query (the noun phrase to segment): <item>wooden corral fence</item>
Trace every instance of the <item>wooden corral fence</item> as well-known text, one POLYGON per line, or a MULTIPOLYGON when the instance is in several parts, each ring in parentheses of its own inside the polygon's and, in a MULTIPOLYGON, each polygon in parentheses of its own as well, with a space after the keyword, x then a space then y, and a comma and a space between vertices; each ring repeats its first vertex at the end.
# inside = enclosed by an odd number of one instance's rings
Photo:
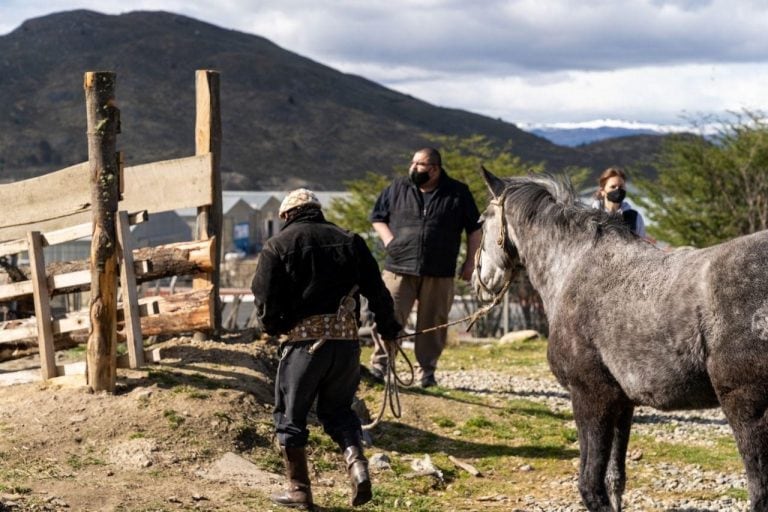
POLYGON ((56 341, 75 331, 89 330, 86 358, 86 381, 92 389, 114 391, 118 361, 116 346, 119 337, 126 339, 128 360, 119 362, 133 368, 144 366, 143 336, 196 331, 208 332, 220 329, 219 278, 221 215, 221 188, 218 164, 221 141, 218 72, 197 70, 196 156, 123 168, 121 154, 115 151, 115 136, 119 131, 119 112, 114 104, 114 73, 85 73, 85 84, 90 161, 32 179, 0 185, 0 258, 27 252, 30 266, 17 267, 12 283, 0 285, 0 302, 33 300, 35 317, 0 322, 0 345, 36 337, 43 380, 69 373, 66 366, 55 364, 56 341), (130 225, 146 221, 151 214, 185 208, 198 208, 196 241, 135 249, 131 241, 130 225), (141 283, 176 275, 194 275, 193 290, 162 297, 138 298, 137 287, 141 283), (42 248, 91 236, 90 260, 46 263, 42 248), (53 317, 49 301, 53 295, 89 291, 90 301, 88 308, 53 317))

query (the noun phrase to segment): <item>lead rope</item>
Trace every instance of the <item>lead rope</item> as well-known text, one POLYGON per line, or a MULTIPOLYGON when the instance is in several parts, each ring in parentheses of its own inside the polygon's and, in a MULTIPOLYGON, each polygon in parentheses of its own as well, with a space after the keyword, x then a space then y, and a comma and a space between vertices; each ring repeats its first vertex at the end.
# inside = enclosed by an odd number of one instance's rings
POLYGON ((370 423, 362 426, 362 430, 371 430, 381 421, 388 404, 393 416, 398 420, 402 415, 402 409, 400 401, 398 384, 407 387, 411 386, 415 379, 414 367, 400 344, 394 341, 411 337, 440 329, 470 320, 467 328, 467 332, 479 318, 485 315, 494 307, 499 304, 511 285, 513 280, 509 279, 491 303, 479 309, 472 314, 456 320, 407 334, 396 336, 391 343, 384 341, 374 326, 371 331, 373 341, 387 353, 387 364, 384 379, 384 390, 382 403, 378 413, 374 420, 370 423), (396 358, 399 352, 408 366, 409 379, 405 383, 398 375, 396 369, 396 358))

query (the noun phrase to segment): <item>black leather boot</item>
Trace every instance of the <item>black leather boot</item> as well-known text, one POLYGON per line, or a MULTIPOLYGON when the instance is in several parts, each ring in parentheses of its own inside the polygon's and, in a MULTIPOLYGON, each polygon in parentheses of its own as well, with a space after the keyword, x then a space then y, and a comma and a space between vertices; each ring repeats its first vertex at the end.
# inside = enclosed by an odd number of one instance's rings
POLYGON ((356 506, 362 505, 368 502, 372 499, 372 486, 368 469, 368 461, 364 455, 362 445, 360 433, 354 433, 354 435, 344 436, 341 445, 349 476, 352 488, 351 505, 356 506))
POLYGON ((271 500, 275 503, 287 507, 308 510, 314 510, 313 502, 306 455, 306 449, 303 447, 281 447, 286 468, 286 472, 288 480, 288 486, 286 490, 280 493, 271 494, 271 500))

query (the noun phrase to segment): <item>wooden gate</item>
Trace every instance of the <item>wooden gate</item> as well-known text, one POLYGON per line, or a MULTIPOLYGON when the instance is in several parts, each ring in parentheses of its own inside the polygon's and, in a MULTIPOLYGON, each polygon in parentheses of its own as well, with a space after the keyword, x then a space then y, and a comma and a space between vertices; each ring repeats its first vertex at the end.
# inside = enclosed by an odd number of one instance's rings
MULTIPOLYGON (((0 285, 0 303, 33 299, 35 317, 0 322, 0 344, 37 337, 43 380, 65 374, 68 368, 54 364, 56 337, 78 330, 89 329, 88 384, 95 390, 114 390, 114 377, 118 363, 116 347, 118 329, 128 344, 128 366, 135 368, 144 365, 143 336, 194 331, 215 331, 220 328, 219 279, 221 216, 221 189, 218 165, 221 139, 218 82, 218 72, 197 70, 196 155, 188 157, 123 168, 121 154, 105 150, 106 157, 93 150, 89 138, 89 161, 39 177, 0 186, 0 258, 23 253, 28 254, 29 267, 19 267, 13 283, 0 285), (153 213, 196 207, 198 213, 195 241, 136 249, 131 242, 130 226, 147 220, 153 213), (113 286, 114 301, 104 300, 95 305, 93 298, 89 307, 54 318, 51 313, 50 298, 57 294, 95 290, 101 293, 113 286), (137 284, 173 275, 195 275, 193 290, 164 297, 138 298, 137 284), (43 247, 80 239, 92 236, 90 261, 45 264, 43 247), (106 214, 98 203, 101 196, 106 196, 105 186, 114 186, 117 199, 106 214), (118 273, 109 277, 99 255, 116 252, 118 273), (97 232, 102 219, 107 219, 115 238, 97 232), (107 331, 106 339, 93 343, 96 328, 107 331), (112 163, 108 158, 114 158, 115 173, 102 172, 112 163), (114 319, 98 326, 103 318, 114 319), (116 296, 118 287, 120 291, 119 305, 116 296)), ((89 110, 89 137, 104 131, 107 120, 101 120, 95 127, 89 110)), ((98 83, 103 74, 86 73, 86 96, 89 81, 98 83)), ((107 94, 102 102, 111 106, 113 97, 107 94)))

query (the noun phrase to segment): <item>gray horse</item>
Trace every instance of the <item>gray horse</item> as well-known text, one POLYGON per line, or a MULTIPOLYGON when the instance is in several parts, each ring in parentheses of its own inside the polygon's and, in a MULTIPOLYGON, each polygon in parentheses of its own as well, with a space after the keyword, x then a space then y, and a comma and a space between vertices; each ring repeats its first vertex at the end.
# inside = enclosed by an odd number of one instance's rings
POLYGON ((580 447, 579 491, 589 512, 619 512, 625 483, 625 458, 635 404, 665 410, 722 407, 731 426, 746 469, 752 511, 768 511, 768 231, 741 237, 714 247, 664 252, 632 234, 620 218, 579 204, 570 183, 539 176, 500 179, 482 169, 493 197, 484 215, 483 238, 472 283, 481 300, 499 300, 516 271, 525 265, 532 283, 541 296, 550 324, 547 360, 558 381, 570 392, 580 447))

